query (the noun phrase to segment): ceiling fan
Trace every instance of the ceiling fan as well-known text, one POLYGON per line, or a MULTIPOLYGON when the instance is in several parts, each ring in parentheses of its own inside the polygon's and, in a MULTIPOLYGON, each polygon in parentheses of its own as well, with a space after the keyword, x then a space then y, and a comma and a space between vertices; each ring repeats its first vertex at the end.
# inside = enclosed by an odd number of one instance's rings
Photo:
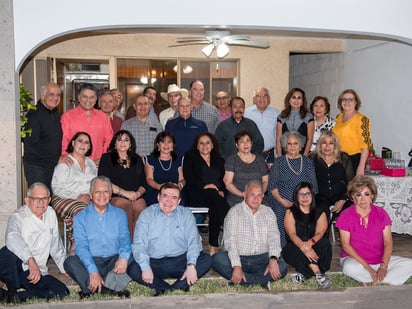
POLYGON ((208 57, 212 54, 213 50, 216 49, 216 54, 218 58, 223 58, 229 53, 229 49, 228 45, 237 45, 250 47, 263 48, 268 48, 270 44, 266 42, 250 41, 248 35, 230 35, 230 31, 215 30, 217 31, 206 31, 205 36, 184 37, 176 38, 176 42, 179 44, 171 45, 170 47, 182 46, 187 45, 208 44, 202 50, 203 54, 208 57))

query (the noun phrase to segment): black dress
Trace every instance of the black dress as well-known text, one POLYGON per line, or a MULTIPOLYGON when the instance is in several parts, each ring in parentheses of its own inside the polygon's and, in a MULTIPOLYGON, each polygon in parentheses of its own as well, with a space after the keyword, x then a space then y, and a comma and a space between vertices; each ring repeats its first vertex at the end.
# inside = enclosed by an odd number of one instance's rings
MULTIPOLYGON (((311 263, 298 246, 295 245, 288 237, 286 246, 282 249, 282 256, 287 263, 296 269, 296 271, 302 274, 307 278, 311 278, 314 274, 308 265, 311 263)), ((312 247, 319 258, 317 264, 321 272, 324 273, 330 269, 332 257, 332 248, 329 239, 323 237, 312 247)), ((309 218, 308 214, 303 215, 303 222, 299 222, 295 219, 296 234, 302 241, 306 241, 314 236, 316 229, 316 224, 318 220, 323 212, 323 210, 316 208, 315 224, 308 225, 309 218)))
POLYGON ((207 184, 214 183, 219 190, 225 192, 225 186, 223 180, 225 171, 224 166, 224 159, 220 157, 211 156, 210 161, 210 166, 205 162, 197 150, 193 150, 186 153, 183 164, 183 172, 186 182, 185 191, 187 199, 186 205, 190 207, 209 207, 209 242, 211 246, 218 247, 218 239, 221 226, 222 226, 229 207, 225 197, 222 197, 216 189, 204 189, 203 187, 207 184))

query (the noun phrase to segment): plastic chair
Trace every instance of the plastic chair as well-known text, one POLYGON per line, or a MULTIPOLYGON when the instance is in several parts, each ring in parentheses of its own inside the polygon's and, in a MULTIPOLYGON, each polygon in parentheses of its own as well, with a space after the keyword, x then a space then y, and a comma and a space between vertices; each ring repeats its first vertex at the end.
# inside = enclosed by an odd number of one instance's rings
MULTIPOLYGON (((188 207, 189 209, 194 215, 199 214, 207 215, 209 211, 209 208, 205 207, 188 207)), ((208 223, 197 223, 197 226, 200 227, 208 227, 208 223)))

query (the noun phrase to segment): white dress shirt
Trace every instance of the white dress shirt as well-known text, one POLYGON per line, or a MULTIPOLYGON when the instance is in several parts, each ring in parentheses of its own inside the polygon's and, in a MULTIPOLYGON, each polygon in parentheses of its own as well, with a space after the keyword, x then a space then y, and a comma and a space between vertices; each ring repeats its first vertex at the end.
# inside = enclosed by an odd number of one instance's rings
POLYGON ((23 261, 22 266, 24 271, 28 270, 28 259, 33 256, 38 265, 42 275, 47 275, 48 271, 47 262, 50 254, 61 272, 65 273, 63 265, 66 256, 62 241, 59 234, 57 218, 54 209, 49 206, 44 214, 42 219, 38 218, 30 209, 26 204, 11 214, 8 221, 6 232, 6 247, 23 261))

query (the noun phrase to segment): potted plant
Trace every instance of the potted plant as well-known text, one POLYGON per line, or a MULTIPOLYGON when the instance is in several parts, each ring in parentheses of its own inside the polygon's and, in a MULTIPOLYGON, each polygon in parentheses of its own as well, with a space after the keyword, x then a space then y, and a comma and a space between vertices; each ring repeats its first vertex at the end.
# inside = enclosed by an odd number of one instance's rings
POLYGON ((31 109, 35 110, 37 106, 31 103, 32 99, 31 97, 32 93, 24 88, 23 84, 20 84, 20 134, 22 139, 24 139, 27 135, 31 135, 32 131, 32 128, 26 128, 26 125, 28 121, 28 119, 26 116, 28 111, 31 109))

